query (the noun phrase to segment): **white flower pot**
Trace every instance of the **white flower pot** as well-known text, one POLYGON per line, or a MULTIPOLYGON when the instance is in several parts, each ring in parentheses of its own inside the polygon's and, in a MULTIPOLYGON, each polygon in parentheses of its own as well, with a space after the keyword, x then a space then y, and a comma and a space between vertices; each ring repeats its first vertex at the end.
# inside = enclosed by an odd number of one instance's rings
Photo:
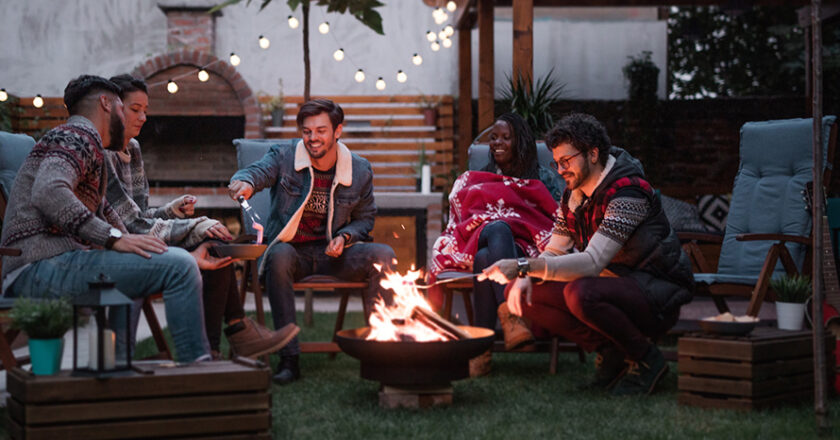
POLYGON ((784 330, 801 330, 803 325, 805 313, 805 303, 796 303, 776 302, 776 308, 778 328, 784 330))

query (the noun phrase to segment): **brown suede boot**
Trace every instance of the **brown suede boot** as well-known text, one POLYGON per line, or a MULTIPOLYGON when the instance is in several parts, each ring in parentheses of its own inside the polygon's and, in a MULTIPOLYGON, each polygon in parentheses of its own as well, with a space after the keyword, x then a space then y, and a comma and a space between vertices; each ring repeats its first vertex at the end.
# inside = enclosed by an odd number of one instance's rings
POLYGON ((505 347, 508 351, 513 350, 534 341, 534 336, 521 317, 511 314, 507 306, 506 302, 502 302, 497 309, 497 313, 504 335, 505 347))
POLYGON ((469 373, 471 378, 474 378, 488 375, 491 370, 491 366, 492 354, 491 350, 487 350, 487 351, 469 360, 469 373))
POLYGON ((245 318, 239 322, 226 328, 225 332, 233 353, 239 356, 252 358, 255 359, 261 355, 274 352, 279 350, 291 341, 299 332, 300 328, 294 324, 290 323, 278 330, 272 331, 256 323, 251 318, 245 318))

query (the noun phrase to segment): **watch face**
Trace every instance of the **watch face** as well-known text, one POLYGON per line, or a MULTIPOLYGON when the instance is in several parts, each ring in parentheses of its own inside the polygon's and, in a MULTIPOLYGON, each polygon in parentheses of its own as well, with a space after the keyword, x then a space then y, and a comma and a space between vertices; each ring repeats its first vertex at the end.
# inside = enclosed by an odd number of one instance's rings
POLYGON ((120 238, 122 237, 122 233, 119 229, 115 228, 112 227, 109 232, 109 236, 112 237, 116 238, 120 238))

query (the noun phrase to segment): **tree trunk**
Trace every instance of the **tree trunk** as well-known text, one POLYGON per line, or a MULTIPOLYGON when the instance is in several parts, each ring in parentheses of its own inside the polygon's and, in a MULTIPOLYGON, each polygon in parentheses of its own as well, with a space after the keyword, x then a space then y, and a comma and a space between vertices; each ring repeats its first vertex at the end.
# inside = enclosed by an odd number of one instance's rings
POLYGON ((303 50, 305 74, 304 91, 304 102, 308 102, 310 99, 310 88, 311 74, 310 67, 309 44, 309 19, 310 1, 304 1, 301 5, 302 9, 303 27, 303 50))

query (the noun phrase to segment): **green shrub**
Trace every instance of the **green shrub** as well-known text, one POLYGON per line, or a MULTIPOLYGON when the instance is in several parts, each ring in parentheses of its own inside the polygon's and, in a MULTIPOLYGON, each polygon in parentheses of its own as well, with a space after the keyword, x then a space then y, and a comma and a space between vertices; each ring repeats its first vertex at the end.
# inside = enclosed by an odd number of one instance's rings
POLYGON ((551 129, 554 124, 554 120, 551 108, 560 100, 564 93, 565 84, 558 81, 553 75, 553 68, 547 75, 534 82, 529 78, 518 75, 514 78, 507 76, 507 83, 501 92, 501 99, 507 111, 520 115, 528 124, 536 139, 542 139, 545 133, 551 129))
POLYGON ((811 296, 812 290, 810 277, 801 275, 785 275, 777 279, 771 280, 770 286, 777 295, 777 301, 781 302, 796 303, 804 303, 811 296))
POLYGON ((10 313, 13 328, 22 330, 32 339, 52 339, 62 337, 72 326, 72 318, 73 312, 71 304, 65 298, 53 299, 43 299, 19 298, 10 313))

